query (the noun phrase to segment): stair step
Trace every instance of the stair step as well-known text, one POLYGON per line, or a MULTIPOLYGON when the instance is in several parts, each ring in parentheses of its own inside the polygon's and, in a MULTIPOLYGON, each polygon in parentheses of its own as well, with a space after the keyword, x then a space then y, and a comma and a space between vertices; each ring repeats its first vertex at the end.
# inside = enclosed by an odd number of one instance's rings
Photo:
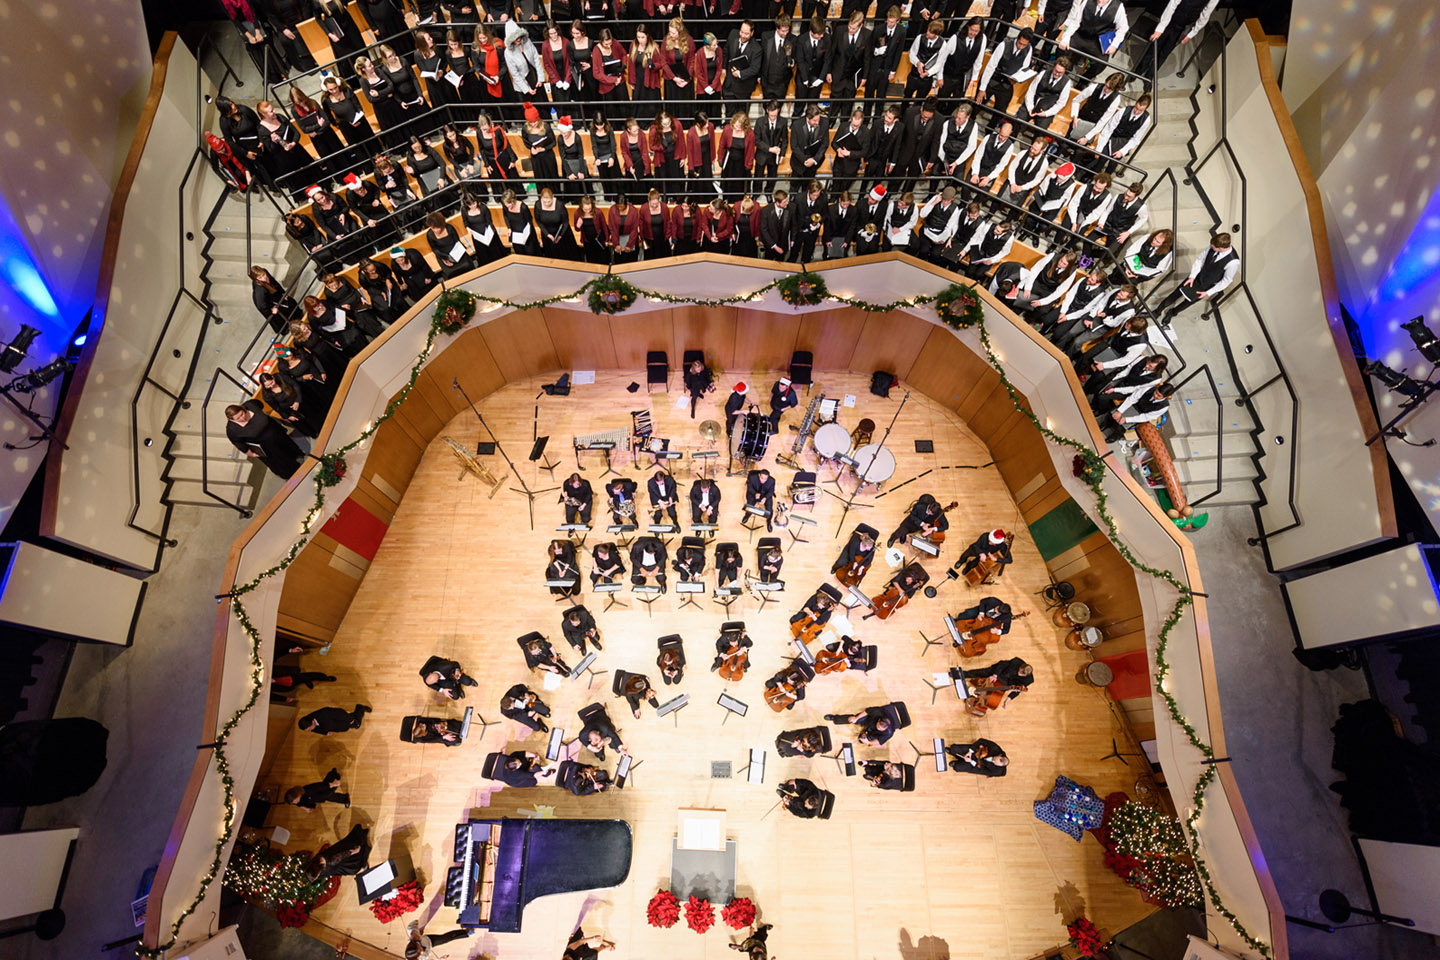
MULTIPOLYGON (((205 490, 199 480, 184 480, 171 483, 162 499, 166 503, 173 505, 189 505, 222 508, 222 505, 206 495, 205 490)), ((249 509, 254 497, 253 488, 246 485, 241 486, 223 485, 218 488, 212 485, 211 492, 242 508, 249 509)))
POLYGON ((1175 466, 1177 473, 1187 486, 1191 484, 1210 486, 1214 485, 1217 474, 1222 475, 1227 485, 1233 481, 1241 481, 1253 479, 1259 475, 1254 462, 1247 457, 1235 457, 1227 456, 1222 459, 1209 458, 1196 460, 1176 461, 1175 466))
POLYGON ((219 269, 225 264, 236 263, 243 265, 246 270, 251 262, 268 266, 273 273, 283 275, 289 271, 288 258, 295 251, 295 247, 288 237, 271 238, 253 237, 248 253, 244 235, 219 235, 210 246, 207 254, 219 269))
POLYGON ((239 454, 226 439, 223 447, 236 454, 234 458, 214 456, 219 452, 216 445, 211 445, 212 455, 208 461, 198 457, 186 457, 173 460, 169 465, 163 477, 170 484, 188 481, 201 482, 202 470, 207 473, 210 485, 249 485, 256 466, 239 454))
MULTIPOLYGON (((285 236, 284 221, 278 215, 258 216, 252 213, 250 227, 252 237, 270 236, 275 237, 285 236)), ((212 223, 210 233, 216 237, 232 234, 244 237, 246 228, 245 217, 241 214, 219 214, 212 223)))

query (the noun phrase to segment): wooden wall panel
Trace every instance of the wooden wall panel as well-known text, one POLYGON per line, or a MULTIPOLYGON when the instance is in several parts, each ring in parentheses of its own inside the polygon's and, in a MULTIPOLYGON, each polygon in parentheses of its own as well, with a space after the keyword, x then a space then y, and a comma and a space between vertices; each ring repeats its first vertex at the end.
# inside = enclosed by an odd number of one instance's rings
MULTIPOLYGON (((1113 624, 1121 635, 1135 632, 1142 616, 1133 569, 1103 533, 1097 532, 1086 539, 1074 550, 1054 559, 1051 573, 1058 580, 1068 580, 1076 588, 1076 599, 1089 605, 1092 611, 1091 624, 1102 628, 1109 638, 1113 624)), ((1107 652, 1124 652, 1119 649, 1102 648, 1107 652)))
POLYGON ((515 311, 507 315, 486 323, 479 329, 490 351, 507 381, 517 380, 562 369, 547 329, 539 317, 531 315, 530 311, 515 311))
POLYGON ((993 370, 947 330, 931 326, 929 335, 906 380, 912 386, 950 409, 956 409, 976 383, 988 377, 998 383, 998 377, 993 370))
POLYGON ((399 418, 391 418, 377 428, 361 471, 362 481, 372 481, 379 492, 389 497, 392 490, 402 497, 422 457, 426 447, 399 418))
POLYGON ((800 328, 800 315, 765 312, 744 308, 737 308, 734 343, 733 373, 753 378, 757 371, 762 373, 775 370, 788 370, 800 328))
POLYGON ((672 311, 672 322, 674 349, 672 356, 672 369, 677 368, 686 349, 703 349, 711 361, 712 371, 730 377, 737 367, 735 352, 737 307, 677 306, 672 311))
POLYGON ((561 369, 601 370, 612 369, 618 367, 616 350, 609 323, 606 318, 570 310, 551 309, 528 312, 543 317, 561 369))
POLYGON ((802 314, 795 349, 810 350, 814 356, 814 367, 817 371, 827 369, 846 370, 851 369, 857 343, 865 321, 865 313, 849 307, 842 309, 802 314))
POLYGON ((339 566, 332 565, 337 543, 327 535, 317 532, 300 552, 287 570, 278 608, 280 626, 305 635, 325 639, 327 632, 331 637, 343 620, 351 601, 358 590, 361 579, 346 571, 354 568, 346 564, 339 566))
POLYGON ((483 331, 487 324, 467 330, 446 344, 444 334, 436 343, 436 352, 424 370, 438 383, 444 386, 449 394, 456 412, 468 408, 463 398, 448 389, 452 380, 457 379, 466 392, 476 403, 508 382, 487 344, 483 331))
POLYGON ((371 481, 362 476, 348 498, 369 512, 387 526, 391 523, 399 503, 392 500, 389 494, 382 491, 371 481))
POLYGON ((963 395, 960 402, 955 407, 958 416, 974 429, 971 419, 994 403, 1003 403, 1007 408, 1014 409, 998 377, 992 371, 990 375, 978 378, 971 386, 970 390, 963 395))
POLYGON ((990 400, 967 421, 969 426, 988 447, 994 447, 993 440, 996 434, 1006 430, 1014 424, 1016 420, 1023 419, 1023 415, 1016 411, 1002 387, 991 394, 990 400))
POLYGON ((878 370, 887 370, 903 380, 907 379, 933 328, 928 321, 900 312, 882 314, 867 314, 849 369, 855 372, 868 374, 878 370))
POLYGON ((415 388, 405 402, 396 409, 392 419, 397 420, 408 427, 412 436, 419 442, 426 445, 437 435, 450 418, 448 408, 443 415, 436 410, 432 404, 425 401, 424 394, 427 389, 433 394, 434 390, 434 381, 428 371, 424 371, 417 380, 415 388), (426 383, 425 388, 420 385, 426 383))
POLYGON ((671 361, 672 369, 678 366, 680 353, 677 349, 670 320, 673 310, 663 309, 634 314, 609 317, 608 321, 618 369, 635 371, 643 384, 646 353, 651 350, 664 350, 671 361))

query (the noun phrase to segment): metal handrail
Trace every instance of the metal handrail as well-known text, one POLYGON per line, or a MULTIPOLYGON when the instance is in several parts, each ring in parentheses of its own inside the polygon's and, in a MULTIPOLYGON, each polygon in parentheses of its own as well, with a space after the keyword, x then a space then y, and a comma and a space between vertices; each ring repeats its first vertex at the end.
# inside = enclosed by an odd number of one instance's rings
POLYGON ((1222 426, 1223 414, 1223 402, 1220 397, 1217 384, 1208 363, 1194 370, 1186 377, 1180 380, 1171 380, 1177 396, 1181 387, 1201 374, 1209 384, 1210 394, 1214 399, 1216 411, 1216 468, 1215 489, 1198 498, 1188 497, 1191 506, 1196 507, 1220 493, 1223 486, 1223 462, 1224 431, 1222 426))
POLYGON ((249 510, 216 494, 209 489, 208 467, 209 455, 208 410, 213 393, 221 378, 228 380, 235 386, 249 399, 249 395, 244 385, 222 368, 217 367, 214 375, 210 380, 201 409, 201 438, 202 454, 201 458, 202 492, 218 502, 233 509, 243 517, 251 516, 249 510))

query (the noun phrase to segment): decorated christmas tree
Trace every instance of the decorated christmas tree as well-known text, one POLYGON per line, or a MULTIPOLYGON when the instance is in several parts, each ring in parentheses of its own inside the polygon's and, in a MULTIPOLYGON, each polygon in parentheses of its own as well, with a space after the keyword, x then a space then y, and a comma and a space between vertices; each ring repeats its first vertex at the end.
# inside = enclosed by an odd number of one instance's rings
POLYGON ((224 886, 247 899, 277 906, 288 904, 307 903, 313 899, 315 885, 305 868, 308 857, 302 853, 279 854, 266 848, 251 847, 238 851, 232 858, 224 877, 224 886))
POLYGON ((1202 888, 1179 822, 1163 811, 1140 802, 1130 801, 1115 809, 1107 822, 1109 840, 1116 852, 1139 862, 1128 871, 1127 882, 1146 894, 1147 899, 1169 906, 1202 906, 1202 888))

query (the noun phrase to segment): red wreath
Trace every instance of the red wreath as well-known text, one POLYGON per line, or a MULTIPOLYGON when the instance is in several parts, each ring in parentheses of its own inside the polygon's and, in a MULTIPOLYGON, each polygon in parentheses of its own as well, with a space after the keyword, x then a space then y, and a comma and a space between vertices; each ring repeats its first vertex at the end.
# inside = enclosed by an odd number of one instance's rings
POLYGON ((714 925, 715 921, 714 909, 710 901, 692 895, 688 900, 685 907, 687 925, 697 933, 703 934, 714 925))
POLYGON ((750 926, 756 918, 756 908, 750 898, 735 898, 722 909, 721 916, 723 921, 733 929, 742 929, 750 926))
POLYGON ((680 908, 678 898, 671 892, 667 890, 659 890, 652 898, 647 907, 647 920, 652 927, 667 928, 674 926, 678 921, 680 914, 680 908))

